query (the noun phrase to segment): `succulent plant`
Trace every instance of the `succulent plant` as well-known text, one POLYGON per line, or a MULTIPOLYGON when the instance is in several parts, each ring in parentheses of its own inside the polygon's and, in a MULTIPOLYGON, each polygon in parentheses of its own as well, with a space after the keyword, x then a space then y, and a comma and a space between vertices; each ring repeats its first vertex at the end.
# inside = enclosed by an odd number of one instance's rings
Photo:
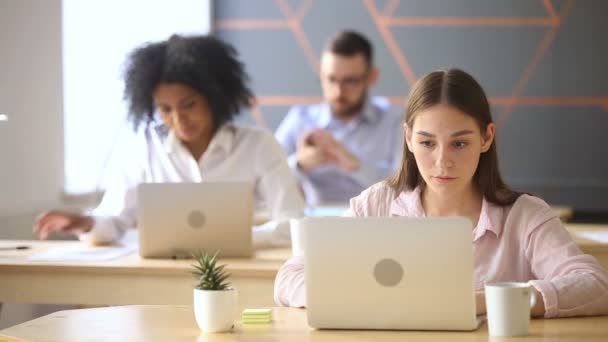
POLYGON ((231 275, 224 270, 225 265, 217 265, 217 258, 218 252, 212 255, 204 251, 199 251, 192 254, 197 262, 197 265, 191 265, 197 270, 193 274, 198 280, 197 289, 204 290, 211 290, 220 291, 229 289, 230 284, 226 281, 231 275))

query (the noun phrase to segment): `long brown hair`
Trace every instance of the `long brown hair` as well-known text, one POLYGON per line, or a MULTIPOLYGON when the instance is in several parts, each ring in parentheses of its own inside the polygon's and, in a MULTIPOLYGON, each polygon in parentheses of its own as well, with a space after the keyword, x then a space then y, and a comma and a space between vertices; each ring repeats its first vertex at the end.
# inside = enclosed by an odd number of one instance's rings
MULTIPOLYGON (((485 135, 487 126, 492 120, 490 108, 486 95, 479 83, 470 74, 458 69, 449 69, 431 72, 418 81, 413 87, 409 93, 406 106, 405 123, 411 128, 418 112, 439 104, 446 104, 454 107, 475 119, 480 129, 482 135, 485 135)), ((473 181, 477 189, 487 201, 500 205, 512 205, 521 194, 510 189, 503 181, 499 170, 496 143, 495 138, 489 149, 481 155, 477 169, 473 177, 473 181)), ((407 190, 412 190, 418 186, 424 187, 425 183, 418 169, 413 153, 407 148, 406 139, 404 139, 402 164, 398 174, 388 180, 388 184, 398 193, 407 190)))

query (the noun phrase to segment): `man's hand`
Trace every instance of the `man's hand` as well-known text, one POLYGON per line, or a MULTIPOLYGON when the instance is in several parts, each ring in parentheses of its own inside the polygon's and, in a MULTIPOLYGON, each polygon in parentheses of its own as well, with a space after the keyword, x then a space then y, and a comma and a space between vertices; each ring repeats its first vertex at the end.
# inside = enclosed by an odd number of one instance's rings
POLYGON ((298 168, 307 173, 321 165, 327 163, 327 157, 324 151, 320 146, 316 146, 313 142, 313 135, 316 131, 309 131, 300 136, 297 145, 297 162, 298 168))
POLYGON ((345 146, 335 139, 329 131, 325 130, 312 131, 310 138, 313 144, 322 148, 327 158, 328 162, 335 164, 339 168, 351 172, 358 170, 360 166, 360 161, 351 152, 347 150, 345 146))

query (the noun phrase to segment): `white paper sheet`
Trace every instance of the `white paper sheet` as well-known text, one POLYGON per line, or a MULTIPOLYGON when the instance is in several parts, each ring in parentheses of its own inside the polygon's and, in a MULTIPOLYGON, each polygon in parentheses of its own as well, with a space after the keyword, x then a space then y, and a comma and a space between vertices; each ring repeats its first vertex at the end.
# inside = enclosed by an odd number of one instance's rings
POLYGON ((90 246, 85 244, 81 244, 73 246, 60 248, 56 248, 43 252, 32 255, 27 259, 31 261, 102 261, 109 260, 133 253, 137 250, 137 237, 136 232, 132 232, 130 231, 119 244, 110 246, 90 246))
POLYGON ((603 243, 608 243, 608 231, 578 231, 580 232, 576 232, 576 235, 590 240, 597 241, 603 243))

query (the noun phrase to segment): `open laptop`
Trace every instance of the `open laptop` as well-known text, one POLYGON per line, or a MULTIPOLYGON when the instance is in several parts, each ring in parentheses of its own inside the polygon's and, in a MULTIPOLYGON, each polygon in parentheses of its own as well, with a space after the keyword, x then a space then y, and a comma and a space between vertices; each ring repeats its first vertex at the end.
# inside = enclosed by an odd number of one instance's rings
POLYGON ((473 267, 472 224, 467 218, 424 218, 378 217, 355 218, 349 217, 325 217, 321 218, 306 218, 300 221, 300 227, 305 233, 305 259, 308 324, 315 328, 344 329, 431 330, 475 330, 479 324, 476 314, 473 267))
POLYGON ((218 251, 221 257, 246 257, 252 255, 253 185, 245 182, 219 183, 143 183, 137 187, 137 224, 139 232, 139 252, 142 257, 162 257, 185 258, 190 256, 193 251, 203 249, 211 253, 218 251))

